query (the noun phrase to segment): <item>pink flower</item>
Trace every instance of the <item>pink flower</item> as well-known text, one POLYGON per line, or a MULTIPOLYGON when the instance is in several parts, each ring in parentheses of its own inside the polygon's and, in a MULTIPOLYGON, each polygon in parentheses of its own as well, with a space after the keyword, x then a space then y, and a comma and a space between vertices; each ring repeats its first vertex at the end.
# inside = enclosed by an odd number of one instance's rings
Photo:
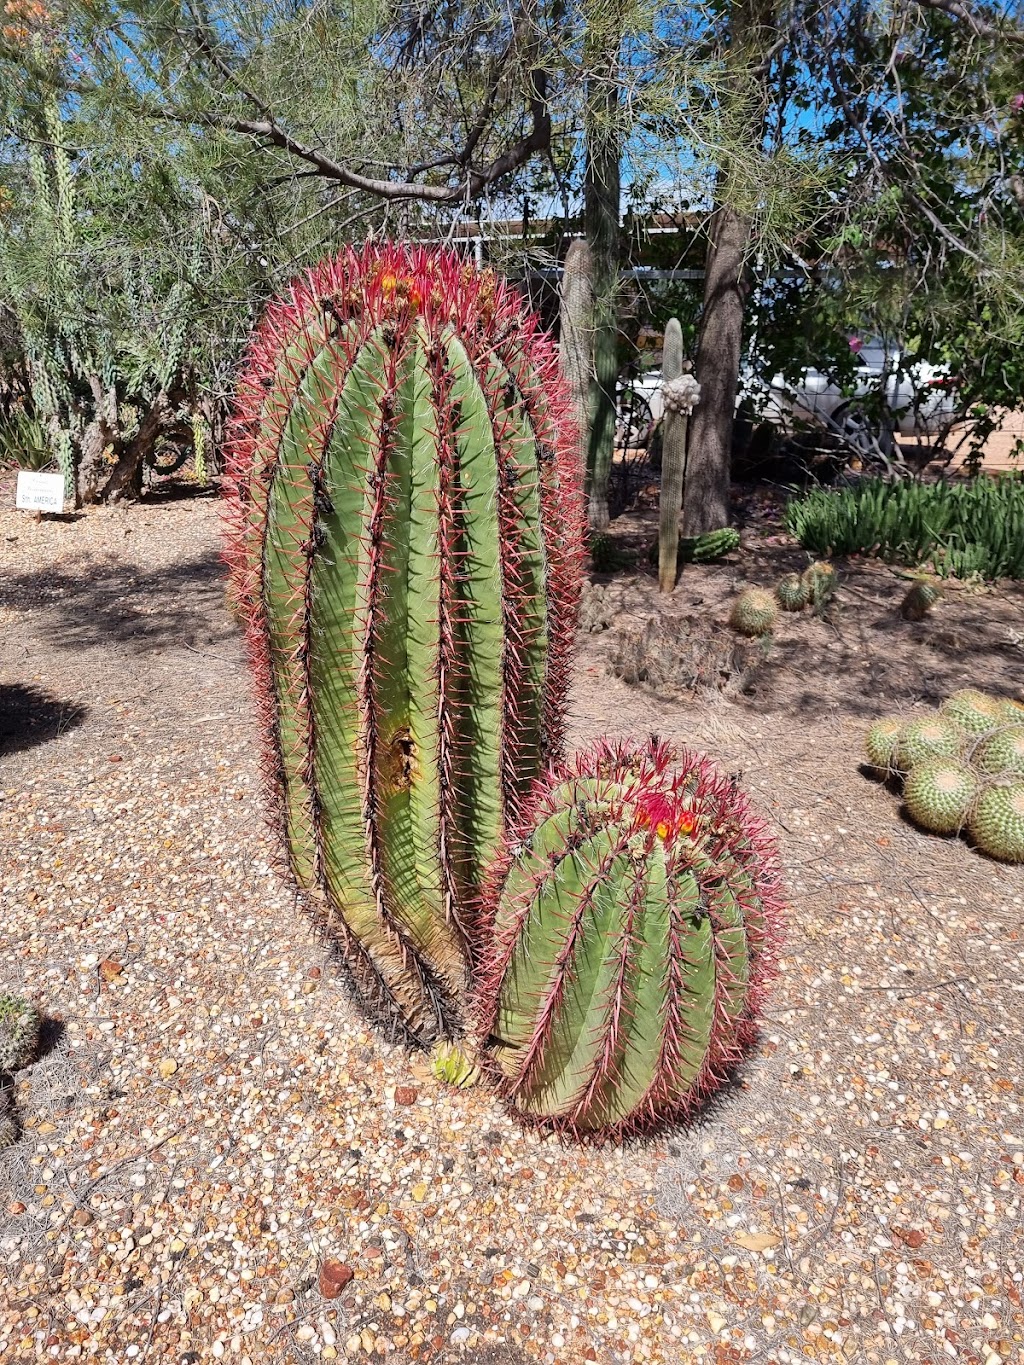
POLYGON ((1011 110, 1016 113, 1024 112, 1024 92, 1019 92, 1012 97, 1010 104, 1011 110))
POLYGON ((849 339, 849 346, 851 350, 855 355, 860 353, 864 344, 861 338, 854 336, 849 339))

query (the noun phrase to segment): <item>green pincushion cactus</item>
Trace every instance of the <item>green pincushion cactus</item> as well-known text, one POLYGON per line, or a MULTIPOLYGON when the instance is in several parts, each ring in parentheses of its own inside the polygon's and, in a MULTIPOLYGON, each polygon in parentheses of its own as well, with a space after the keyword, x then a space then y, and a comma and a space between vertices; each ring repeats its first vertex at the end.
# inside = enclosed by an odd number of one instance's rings
POLYGON ((730 611, 729 624, 740 633, 753 637, 765 636, 772 632, 778 620, 778 607, 772 592, 759 588, 750 588, 741 592, 735 600, 730 611))
POLYGON ((897 742, 904 723, 896 717, 886 717, 875 721, 869 727, 865 736, 865 752, 868 763, 881 776, 890 776, 898 771, 896 755, 897 742))
POLYGON ((982 738, 972 752, 972 761, 977 768, 986 774, 1007 776, 1024 779, 1024 724, 1016 724, 1003 727, 982 738))
POLYGON ((954 758, 960 755, 964 746, 964 736, 958 725, 948 718, 940 715, 917 718, 905 723, 901 729, 897 740, 895 757, 897 769, 904 774, 911 771, 916 764, 931 758, 954 758))
POLYGON ((942 715, 955 723, 966 736, 977 736, 984 734, 1005 722, 1003 704, 974 687, 957 690, 941 704, 940 711, 942 715))
POLYGON ((810 600, 810 594, 808 588, 800 574, 791 573, 783 576, 776 585, 774 591, 775 598, 782 610, 789 612, 798 612, 804 609, 810 600))
POLYGON ((264 746, 266 783, 293 874, 368 1013, 400 1038, 425 1045, 459 1032, 484 870, 547 761, 560 752, 580 578, 583 504, 577 445, 553 345, 502 282, 447 253, 368 245, 317 267, 271 307, 252 345, 239 391, 228 478, 231 593, 244 617, 264 746))
POLYGON ((760 998, 774 967, 781 908, 779 869, 774 844, 740 792, 699 756, 674 753, 654 740, 644 747, 598 745, 549 776, 539 792, 532 818, 519 828, 494 872, 494 921, 484 950, 478 1005, 500 1091, 522 1118, 590 1138, 617 1137, 681 1115, 720 1083, 750 1038, 760 998))
POLYGON ((11 1093, 7 1087, 0 1087, 0 1153, 17 1143, 19 1135, 19 1127, 15 1113, 11 1093))
POLYGON ((965 826, 980 786, 978 777, 968 765, 952 759, 936 758, 921 762, 914 766, 907 776, 904 785, 904 800, 908 812, 916 824, 927 830, 942 834, 956 833, 965 826))
POLYGON ((40 1014, 31 1003, 19 996, 9 993, 0 993, 0 1074, 14 1072, 28 1065, 34 1060, 38 1047, 42 1020, 40 1014))
POLYGON ((1015 863, 1024 863, 1024 781, 1003 781, 994 783, 983 790, 977 799, 968 819, 968 832, 973 843, 982 851, 1000 860, 1015 863))

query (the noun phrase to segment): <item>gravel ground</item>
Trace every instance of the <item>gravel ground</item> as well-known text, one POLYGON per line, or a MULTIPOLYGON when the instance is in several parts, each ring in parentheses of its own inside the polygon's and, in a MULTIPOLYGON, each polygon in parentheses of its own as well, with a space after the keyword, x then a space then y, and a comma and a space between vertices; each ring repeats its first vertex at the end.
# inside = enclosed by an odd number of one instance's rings
POLYGON ((174 501, 39 523, 0 511, 0 763, 3 983, 29 994, 49 1015, 43 1057, 13 1079, 22 1137, 0 1159, 0 1360, 305 1362, 367 1356, 504 1365, 526 1362, 976 1362, 992 1365, 1023 1359, 1021 1199, 1024 1194, 1024 1117, 1021 1112, 1024 870, 990 864, 960 841, 926 838, 901 821, 895 797, 856 771, 864 711, 882 710, 882 696, 760 711, 728 700, 663 703, 606 675, 601 636, 582 641, 571 737, 651 731, 704 748, 734 771, 778 824, 793 902, 789 947, 761 1041, 735 1084, 694 1127, 624 1151, 575 1150, 518 1129, 484 1090, 441 1091, 410 1056, 379 1041, 355 1013, 274 865, 257 799, 252 730, 239 637, 224 607, 213 502, 174 501))

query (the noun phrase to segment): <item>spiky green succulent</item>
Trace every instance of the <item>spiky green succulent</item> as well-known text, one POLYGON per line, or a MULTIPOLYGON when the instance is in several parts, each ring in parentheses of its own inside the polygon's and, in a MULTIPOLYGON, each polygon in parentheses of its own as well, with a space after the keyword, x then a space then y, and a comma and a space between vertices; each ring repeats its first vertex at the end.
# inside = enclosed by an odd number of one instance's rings
POLYGON ((980 850, 1000 860, 1015 863, 1024 862, 1024 781, 997 781, 983 790, 976 800, 968 821, 968 830, 971 840, 980 850))
POLYGON ((778 619, 778 607, 772 593, 762 588, 749 588, 740 593, 734 601, 730 612, 729 623, 737 631, 747 636, 756 637, 768 635, 773 631, 778 619))
POLYGON ((885 717, 874 721, 869 727, 865 736, 865 752, 869 765, 882 776, 888 776, 898 771, 896 756, 896 747, 903 723, 900 719, 893 717, 885 717))
POLYGON ((927 581, 919 581, 910 587, 902 600, 900 610, 903 618, 912 621, 922 621, 941 598, 941 589, 938 585, 927 581))
POLYGON ((496 910, 482 965, 479 1010, 502 1093, 522 1117, 588 1137, 616 1137, 681 1115, 721 1082, 749 1039, 761 994, 774 966, 781 905, 778 862, 773 842, 740 791, 705 760, 655 742, 645 746, 599 744, 552 773, 538 795, 532 818, 516 832, 495 872, 496 910))
POLYGON ((981 735, 1004 723, 1003 703, 975 688, 965 688, 954 692, 941 704, 940 711, 942 715, 955 722, 968 737, 981 735))
POLYGON ((1024 779, 1024 723, 1003 727, 982 738, 973 750, 972 762, 983 773, 1024 779))
POLYGON ((15 1072, 28 1065, 34 1060, 38 1047, 42 1020, 38 1011, 31 1003, 20 996, 10 993, 0 993, 0 1074, 15 1072))
POLYGON ((0 1153, 17 1143, 19 1135, 19 1128, 10 1089, 6 1087, 0 1087, 0 1153))
POLYGON ((934 758, 954 758, 960 755, 964 746, 964 734, 953 720, 941 715, 933 715, 908 721, 901 727, 896 744, 896 768, 903 773, 909 773, 917 763, 934 758))
POLYGON ((838 575, 833 565, 826 561, 815 561, 803 572, 802 579, 808 595, 809 602, 816 608, 823 607, 835 593, 838 583, 838 575))
POLYGON ((810 600, 809 590, 801 575, 796 573, 790 573, 783 576, 775 586, 774 595, 780 607, 787 612, 798 612, 804 609, 810 600))
POLYGON ((1015 724, 1024 723, 1024 702, 1011 699, 1001 699, 1000 704, 1000 714, 1004 723, 1015 724))
POLYGON ((431 1055, 431 1070, 433 1077, 442 1083, 463 1089, 470 1088, 478 1082, 481 1076, 481 1067, 471 1050, 450 1042, 440 1041, 433 1049, 431 1055))
POLYGON ((955 759, 937 758, 923 761, 915 765, 907 776, 904 785, 904 801, 909 814, 916 824, 929 831, 944 834, 956 833, 964 826, 980 787, 979 779, 969 765, 955 759))
POLYGON ((546 762, 561 746, 580 575, 582 504, 577 448, 553 346, 505 284, 446 252, 371 245, 318 266, 271 307, 253 343, 239 392, 228 481, 232 591, 244 615, 265 747, 265 771, 294 875, 368 1013, 397 1036, 422 1045, 458 1033, 484 870, 546 762))
POLYGON ((702 563, 714 561, 738 548, 740 544, 740 534, 735 528, 727 527, 718 530, 707 532, 695 537, 682 537, 679 542, 679 558, 684 562, 702 563))

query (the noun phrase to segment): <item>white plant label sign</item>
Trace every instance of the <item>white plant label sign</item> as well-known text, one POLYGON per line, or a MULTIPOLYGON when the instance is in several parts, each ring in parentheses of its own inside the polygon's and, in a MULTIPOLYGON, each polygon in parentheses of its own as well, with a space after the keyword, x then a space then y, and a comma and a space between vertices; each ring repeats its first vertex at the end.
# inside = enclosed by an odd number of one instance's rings
POLYGON ((63 474, 44 473, 23 471, 18 474, 16 493, 16 508, 33 511, 62 513, 64 508, 64 492, 65 482, 63 474))

